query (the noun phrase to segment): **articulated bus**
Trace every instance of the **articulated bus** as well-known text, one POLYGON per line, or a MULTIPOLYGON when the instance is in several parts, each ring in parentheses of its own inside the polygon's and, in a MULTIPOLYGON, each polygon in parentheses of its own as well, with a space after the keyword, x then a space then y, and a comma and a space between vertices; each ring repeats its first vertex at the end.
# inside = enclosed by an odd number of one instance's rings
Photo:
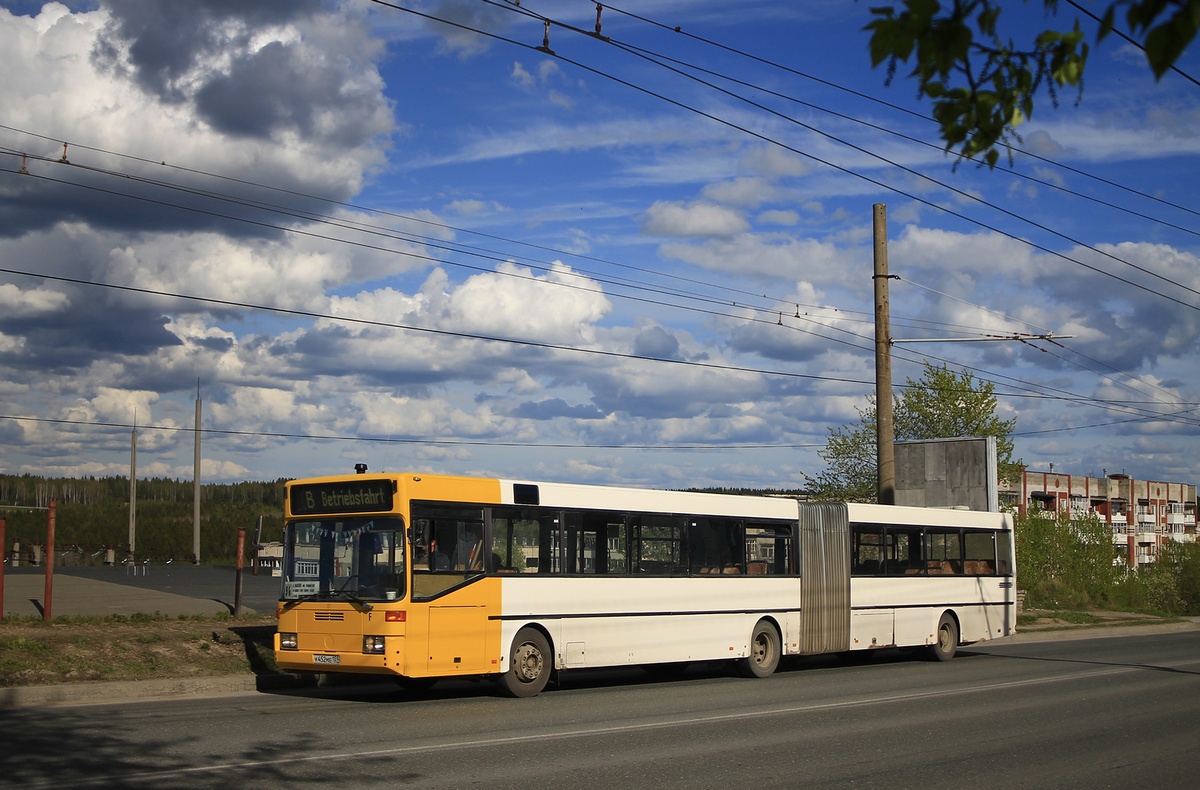
POLYGON ((522 697, 537 695, 556 671, 637 665, 667 669, 695 662, 730 660, 748 677, 769 677, 783 657, 894 647, 920 647, 935 659, 949 660, 960 645, 1015 633, 1016 595, 1012 523, 1007 514, 879 505, 799 502, 790 498, 739 496, 405 473, 299 479, 288 484, 281 600, 275 647, 279 668, 292 671, 388 674, 407 687, 426 688, 439 678, 492 676, 505 694, 522 697))

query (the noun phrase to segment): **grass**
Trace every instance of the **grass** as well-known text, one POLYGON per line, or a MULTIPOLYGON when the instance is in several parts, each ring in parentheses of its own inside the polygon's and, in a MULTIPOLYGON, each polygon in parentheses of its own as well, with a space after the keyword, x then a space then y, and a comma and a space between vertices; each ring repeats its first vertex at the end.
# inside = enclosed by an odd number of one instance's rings
POLYGON ((274 616, 266 615, 235 620, 227 615, 170 617, 156 613, 101 617, 61 617, 47 623, 35 618, 9 618, 0 623, 0 687, 67 683, 84 681, 203 677, 243 673, 261 674, 275 672, 273 649, 274 616))

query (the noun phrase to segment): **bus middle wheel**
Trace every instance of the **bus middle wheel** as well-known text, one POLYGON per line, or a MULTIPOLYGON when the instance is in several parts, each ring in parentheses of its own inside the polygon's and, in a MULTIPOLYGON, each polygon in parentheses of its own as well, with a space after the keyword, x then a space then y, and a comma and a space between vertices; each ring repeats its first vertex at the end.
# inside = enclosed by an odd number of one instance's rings
POLYGON ((779 664, 781 656, 781 638, 774 625, 765 620, 760 620, 756 625, 751 638, 749 656, 739 660, 738 668, 745 677, 764 678, 774 673, 779 664))

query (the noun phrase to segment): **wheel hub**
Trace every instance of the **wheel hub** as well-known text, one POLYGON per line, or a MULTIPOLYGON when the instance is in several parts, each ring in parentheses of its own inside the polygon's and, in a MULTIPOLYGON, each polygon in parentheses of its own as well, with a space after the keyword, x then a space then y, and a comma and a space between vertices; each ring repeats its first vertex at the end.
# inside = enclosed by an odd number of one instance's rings
POLYGON ((541 653, 532 644, 523 644, 517 650, 514 658, 520 678, 527 682, 536 680, 542 672, 543 660, 541 653))

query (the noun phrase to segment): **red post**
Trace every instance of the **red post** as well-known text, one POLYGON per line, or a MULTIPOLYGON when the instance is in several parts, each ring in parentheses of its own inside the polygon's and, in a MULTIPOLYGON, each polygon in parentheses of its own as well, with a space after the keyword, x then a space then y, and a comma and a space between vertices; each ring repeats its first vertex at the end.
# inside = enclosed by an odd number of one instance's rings
POLYGON ((240 617, 243 585, 244 553, 246 529, 244 528, 239 528, 238 533, 235 588, 235 598, 233 615, 235 619, 240 617))
MULTIPOLYGON (((0 560, 7 560, 6 527, 6 520, 0 516, 0 554, 5 554, 0 560)), ((6 566, 6 562, 0 561, 0 621, 4 621, 4 570, 6 566)))
POLYGON ((45 585, 43 615, 43 621, 50 621, 52 617, 52 601, 54 554, 55 522, 56 502, 52 498, 49 502, 49 512, 46 547, 45 572, 45 585))

